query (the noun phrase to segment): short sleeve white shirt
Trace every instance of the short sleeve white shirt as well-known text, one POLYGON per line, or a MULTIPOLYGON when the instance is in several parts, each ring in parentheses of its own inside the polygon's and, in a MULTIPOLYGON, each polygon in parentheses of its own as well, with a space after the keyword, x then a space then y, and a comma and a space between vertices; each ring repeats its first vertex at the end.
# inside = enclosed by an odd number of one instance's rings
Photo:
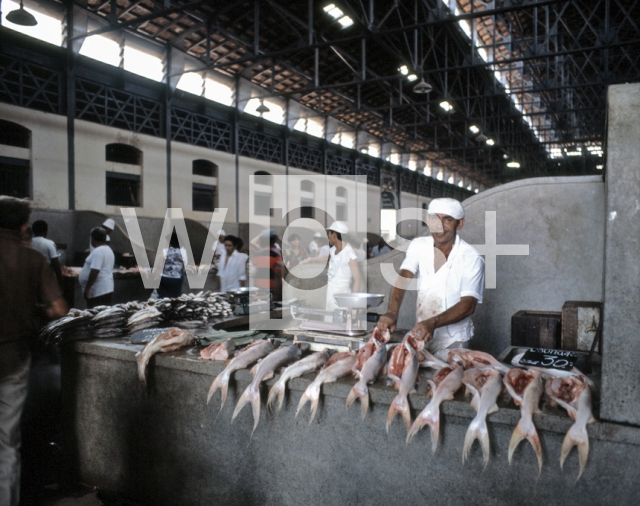
POLYGON ((83 293, 86 287, 91 270, 94 269, 100 270, 98 276, 89 293, 89 298, 93 298, 113 292, 114 290, 113 270, 115 261, 114 253, 109 246, 103 245, 93 250, 87 258, 79 276, 79 280, 83 293))
MULTIPOLYGON (((461 297, 471 296, 477 299, 478 303, 482 303, 484 283, 484 260, 476 250, 457 235, 455 243, 444 267, 448 264, 449 268, 446 287, 446 305, 447 309, 458 303, 461 297)), ((433 237, 420 237, 411 241, 404 260, 400 268, 412 272, 414 276, 419 277, 419 289, 425 289, 430 282, 434 272, 433 259, 433 237), (426 251, 431 248, 431 252, 426 251)))
POLYGON ((317 256, 319 249, 317 242, 314 240, 312 240, 309 244, 309 245, 308 249, 311 256, 317 256))
POLYGON ((345 244, 341 251, 337 255, 335 246, 331 247, 330 252, 330 260, 328 270, 328 282, 339 284, 346 283, 350 283, 352 278, 352 273, 349 264, 351 260, 357 260, 357 255, 351 245, 345 244))
POLYGON ((51 263, 51 260, 60 257, 55 246, 55 243, 51 240, 41 236, 36 236, 38 237, 33 237, 31 243, 32 247, 40 252, 46 257, 48 262, 51 263))
POLYGON ((226 291, 240 288, 240 282, 246 280, 246 266, 248 258, 247 254, 238 251, 234 251, 227 261, 226 248, 220 259, 218 273, 220 280, 221 291, 225 292, 226 291))

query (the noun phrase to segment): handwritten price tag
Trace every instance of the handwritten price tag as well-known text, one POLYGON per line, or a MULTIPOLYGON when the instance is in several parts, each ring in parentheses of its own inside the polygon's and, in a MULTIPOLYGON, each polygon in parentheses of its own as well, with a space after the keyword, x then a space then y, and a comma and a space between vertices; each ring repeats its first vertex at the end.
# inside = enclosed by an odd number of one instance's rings
POLYGON ((533 366, 552 369, 558 369, 568 371, 572 369, 578 359, 577 354, 568 351, 549 349, 540 349, 530 348, 523 356, 518 363, 525 366, 533 366))

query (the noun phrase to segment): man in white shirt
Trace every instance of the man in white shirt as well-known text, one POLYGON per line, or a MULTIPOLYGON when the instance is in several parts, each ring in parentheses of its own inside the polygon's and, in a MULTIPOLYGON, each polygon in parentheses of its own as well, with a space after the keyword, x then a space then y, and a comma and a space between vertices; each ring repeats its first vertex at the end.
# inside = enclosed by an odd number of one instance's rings
POLYGON ((31 246, 43 254, 51 266, 55 273, 58 283, 62 283, 62 278, 61 267, 59 259, 59 255, 54 242, 47 238, 48 228, 48 224, 42 220, 37 220, 31 226, 33 234, 33 237, 31 241, 31 246))
POLYGON ((242 247, 243 243, 241 239, 231 235, 225 236, 224 245, 225 250, 220 258, 218 274, 221 290, 224 292, 246 286, 246 267, 248 255, 239 251, 242 247))
POLYGON ((373 247, 371 253, 371 257, 374 258, 380 255, 390 252, 390 248, 389 247, 386 243, 383 237, 381 236, 376 246, 373 247))
POLYGON ((313 239, 309 244, 308 250, 309 252, 309 256, 312 257, 317 257, 319 253, 319 245, 317 239, 321 238, 322 236, 323 235, 318 232, 316 232, 313 237, 313 239))
MULTIPOLYGON (((362 279, 358 264, 357 255, 353 248, 347 241, 348 227, 344 222, 336 221, 326 229, 330 247, 329 255, 322 255, 302 261, 300 265, 307 263, 323 263, 329 259, 329 263, 327 275, 328 280, 327 287, 325 309, 330 312, 338 308, 334 295, 344 293, 359 292, 362 283, 362 279)), ((328 315, 324 319, 332 322, 332 317, 328 315)))
POLYGON ((91 240, 94 250, 87 258, 79 276, 79 280, 83 295, 87 302, 87 307, 92 308, 101 305, 111 305, 112 296, 114 289, 113 270, 115 258, 112 250, 107 244, 107 235, 105 230, 99 226, 91 230, 91 240))
POLYGON ((409 282, 414 276, 419 275, 416 315, 416 323, 412 330, 413 335, 419 339, 427 341, 427 349, 432 352, 443 349, 459 347, 473 336, 473 324, 471 318, 477 303, 481 303, 484 284, 484 260, 475 249, 459 237, 457 233, 464 225, 464 210, 459 202, 452 198, 432 199, 428 209, 431 236, 415 238, 411 243, 401 267, 397 285, 392 288, 387 313, 380 318, 377 325, 380 330, 395 330, 399 309, 409 282))
MULTIPOLYGON (((101 226, 105 231, 107 235, 106 243, 110 243, 110 233, 112 233, 115 228, 115 222, 113 219, 109 218, 105 220, 101 226)), ((90 238, 90 245, 89 249, 90 253, 93 252, 94 248, 90 238)))

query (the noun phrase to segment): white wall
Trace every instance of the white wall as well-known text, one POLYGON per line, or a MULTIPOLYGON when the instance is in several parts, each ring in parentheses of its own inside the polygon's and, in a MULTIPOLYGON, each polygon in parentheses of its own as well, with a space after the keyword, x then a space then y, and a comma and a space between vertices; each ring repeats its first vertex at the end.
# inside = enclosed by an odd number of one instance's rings
POLYGON ((68 169, 66 123, 65 117, 0 103, 0 118, 5 120, 14 122, 31 130, 31 149, 27 150, 8 146, 0 146, 0 156, 9 156, 19 158, 30 158, 32 170, 33 207, 48 209, 68 209, 68 169))

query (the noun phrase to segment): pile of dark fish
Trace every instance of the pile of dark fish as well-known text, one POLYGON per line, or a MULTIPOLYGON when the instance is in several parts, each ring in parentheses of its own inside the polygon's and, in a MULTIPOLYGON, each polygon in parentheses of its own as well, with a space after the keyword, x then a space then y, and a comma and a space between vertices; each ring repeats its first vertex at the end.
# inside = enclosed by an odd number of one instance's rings
POLYGON ((67 315, 44 326, 40 332, 40 336, 46 343, 59 344, 63 342, 95 338, 109 338, 132 334, 140 330, 168 325, 184 328, 203 328, 214 318, 222 318, 232 315, 232 307, 222 294, 202 291, 196 294, 185 294, 177 298, 150 299, 144 302, 133 301, 109 306, 99 306, 88 310, 71 309, 67 315))
POLYGON ((92 336, 96 338, 107 338, 116 337, 122 335, 124 326, 128 316, 129 312, 118 305, 114 306, 100 306, 93 309, 100 310, 93 318, 91 322, 92 336))
POLYGON ((233 313, 230 303, 220 294, 209 292, 200 292, 197 294, 184 294, 177 298, 164 298, 153 301, 149 301, 150 306, 153 302, 155 308, 162 313, 165 324, 183 328, 197 328, 206 327, 210 319, 214 318, 227 317, 233 313))

